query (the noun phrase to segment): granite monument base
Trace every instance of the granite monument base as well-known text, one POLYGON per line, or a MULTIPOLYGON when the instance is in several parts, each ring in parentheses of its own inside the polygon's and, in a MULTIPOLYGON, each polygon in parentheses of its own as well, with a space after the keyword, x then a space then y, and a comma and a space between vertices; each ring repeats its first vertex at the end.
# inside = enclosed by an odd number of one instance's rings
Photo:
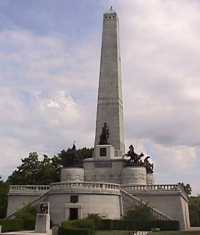
POLYGON ((51 215, 47 214, 38 213, 36 217, 35 232, 38 233, 47 233, 49 234, 51 230, 50 229, 50 216, 51 215))

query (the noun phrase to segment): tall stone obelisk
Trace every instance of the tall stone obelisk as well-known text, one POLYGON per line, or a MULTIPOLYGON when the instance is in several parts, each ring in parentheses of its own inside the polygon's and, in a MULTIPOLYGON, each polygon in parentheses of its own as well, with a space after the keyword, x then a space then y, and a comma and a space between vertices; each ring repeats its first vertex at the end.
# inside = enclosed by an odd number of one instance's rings
POLYGON ((121 74, 120 48, 119 45, 119 22, 117 14, 113 11, 111 6, 111 9, 103 15, 103 20, 102 47, 101 50, 100 74, 99 79, 98 100, 97 107, 96 130, 95 141, 95 146, 99 144, 100 137, 104 123, 106 123, 108 127, 109 131, 109 137, 108 141, 115 149, 115 156, 122 156, 125 150, 124 139, 123 107, 122 93, 121 74))

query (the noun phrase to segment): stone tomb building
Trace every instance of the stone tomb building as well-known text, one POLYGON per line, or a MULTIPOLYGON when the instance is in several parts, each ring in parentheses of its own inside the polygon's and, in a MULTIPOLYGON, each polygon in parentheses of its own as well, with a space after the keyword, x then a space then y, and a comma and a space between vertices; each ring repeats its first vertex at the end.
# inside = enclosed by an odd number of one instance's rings
POLYGON ((153 166, 149 162, 147 157, 135 153, 133 146, 129 146, 129 152, 125 154, 124 134, 123 111, 122 85, 121 78, 121 64, 119 44, 119 26, 117 14, 112 9, 104 14, 103 19, 102 45, 97 109, 96 128, 94 151, 93 157, 84 160, 82 166, 64 167, 61 170, 61 177, 60 182, 56 182, 49 185, 11 185, 9 191, 7 215, 10 218, 14 216, 16 211, 28 204, 35 206, 44 201, 49 202, 50 206, 50 214, 53 224, 60 224, 63 220, 82 218, 87 217, 88 214, 98 214, 104 218, 115 219, 120 219, 130 209, 142 201, 143 203, 147 202, 153 213, 158 219, 169 220, 178 220, 182 229, 188 229, 190 225, 188 207, 188 198, 186 193, 182 187, 178 184, 159 185, 155 184, 153 174, 153 166))

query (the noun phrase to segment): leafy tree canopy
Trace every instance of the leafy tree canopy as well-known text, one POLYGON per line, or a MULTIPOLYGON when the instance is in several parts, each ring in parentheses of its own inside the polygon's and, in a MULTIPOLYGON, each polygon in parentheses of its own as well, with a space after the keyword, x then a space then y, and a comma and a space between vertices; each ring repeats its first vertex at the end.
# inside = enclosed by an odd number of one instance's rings
POLYGON ((189 202, 189 206, 190 218, 191 226, 200 227, 200 196, 195 196, 197 197, 192 196, 191 198, 190 196, 189 202))
POLYGON ((38 154, 35 152, 29 153, 29 157, 22 159, 22 164, 19 166, 17 168, 8 178, 8 183, 11 184, 36 184, 34 185, 43 184, 50 184, 48 183, 59 181, 59 169, 60 167, 58 158, 55 156, 52 158, 50 158, 46 155, 44 155, 42 160, 39 160, 38 154))
POLYGON ((155 219, 153 215, 150 207, 146 204, 142 204, 135 206, 136 207, 132 210, 130 210, 128 211, 126 216, 124 216, 124 219, 127 220, 132 220, 140 222, 142 221, 145 222, 153 221, 155 219))
POLYGON ((32 185, 47 184, 47 185, 53 182, 58 182, 60 179, 60 169, 62 164, 65 167, 77 166, 81 166, 83 159, 87 158, 92 157, 93 148, 84 148, 76 150, 73 149, 63 150, 55 156, 50 158, 46 154, 40 160, 37 152, 31 152, 28 157, 21 159, 22 163, 17 168, 8 178, 7 182, 10 184, 28 185, 28 184, 32 185))
POLYGON ((93 148, 85 148, 79 149, 77 150, 75 145, 74 144, 72 148, 68 148, 66 152, 66 150, 62 150, 58 155, 58 157, 60 160, 61 165, 64 167, 82 167, 83 163, 83 160, 87 158, 92 158, 93 148))
POLYGON ((2 180, 1 176, 0 175, 0 218, 4 218, 6 216, 7 202, 8 185, 8 184, 2 180))

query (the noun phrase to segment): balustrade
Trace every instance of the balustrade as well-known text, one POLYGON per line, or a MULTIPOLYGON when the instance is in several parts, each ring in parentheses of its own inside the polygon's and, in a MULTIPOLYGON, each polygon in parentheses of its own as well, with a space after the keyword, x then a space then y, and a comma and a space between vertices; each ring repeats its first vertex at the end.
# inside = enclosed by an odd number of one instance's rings
POLYGON ((22 192, 20 193, 25 192, 43 192, 48 191, 50 187, 48 186, 50 185, 10 185, 10 189, 9 192, 22 192))
POLYGON ((93 182, 66 182, 62 183, 63 182, 59 183, 52 183, 50 187, 52 191, 56 190, 56 191, 60 190, 71 189, 76 189, 82 191, 80 190, 95 191, 102 191, 100 192, 107 191, 120 191, 120 185, 116 184, 109 183, 93 182))
POLYGON ((121 187, 126 190, 129 191, 182 191, 181 187, 179 185, 175 184, 164 184, 162 185, 122 185, 121 187))
POLYGON ((73 189, 87 191, 99 191, 103 192, 104 191, 114 191, 119 192, 121 188, 129 192, 136 191, 134 192, 140 191, 146 192, 145 191, 151 192, 174 191, 184 192, 180 185, 176 184, 156 185, 121 185, 112 183, 90 182, 62 182, 58 183, 54 183, 49 186, 50 185, 12 185, 11 184, 9 193, 17 192, 15 193, 32 192, 36 192, 41 193, 45 192, 49 190, 55 191, 64 190, 68 190, 73 189))

